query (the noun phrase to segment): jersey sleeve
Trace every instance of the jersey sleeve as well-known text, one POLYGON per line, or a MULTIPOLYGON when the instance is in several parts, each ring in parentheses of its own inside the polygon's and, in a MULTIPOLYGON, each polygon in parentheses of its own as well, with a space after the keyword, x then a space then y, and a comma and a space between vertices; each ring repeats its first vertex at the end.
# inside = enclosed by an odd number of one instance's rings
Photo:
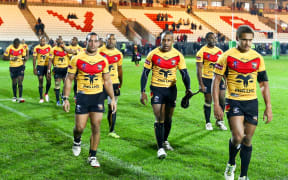
POLYGON ((37 45, 33 50, 33 56, 37 56, 37 50, 36 52, 37 48, 37 45))
POLYGON ((225 55, 223 53, 218 59, 215 65, 214 73, 221 75, 225 75, 224 74, 226 70, 227 64, 227 59, 225 55))
POLYGON ((201 48, 196 54, 196 62, 203 62, 203 48, 201 48))
POLYGON ((150 52, 146 58, 144 65, 145 68, 150 69, 152 68, 152 58, 154 53, 150 52))
POLYGON ((23 46, 23 52, 22 56, 26 56, 26 52, 27 52, 23 46))
POLYGON ((12 46, 8 46, 5 51, 4 54, 4 56, 9 56, 10 54, 10 47, 12 46))
POLYGON ((53 47, 50 51, 49 56, 49 58, 54 58, 54 49, 53 47))
POLYGON ((183 69, 187 69, 185 60, 183 55, 181 54, 179 54, 180 60, 178 65, 178 69, 180 70, 183 69))
POLYGON ((121 52, 120 55, 121 59, 119 60, 117 64, 118 66, 122 66, 123 62, 123 54, 121 52))
POLYGON ((109 64, 107 59, 105 58, 104 57, 104 61, 106 65, 103 70, 103 73, 109 73, 109 64))
POLYGON ((68 70, 69 74, 70 73, 76 74, 77 70, 77 64, 76 66, 77 61, 77 57, 75 55, 69 63, 68 70))
POLYGON ((260 63, 259 67, 258 72, 261 72, 266 70, 265 67, 265 65, 264 60, 262 56, 260 56, 260 63))

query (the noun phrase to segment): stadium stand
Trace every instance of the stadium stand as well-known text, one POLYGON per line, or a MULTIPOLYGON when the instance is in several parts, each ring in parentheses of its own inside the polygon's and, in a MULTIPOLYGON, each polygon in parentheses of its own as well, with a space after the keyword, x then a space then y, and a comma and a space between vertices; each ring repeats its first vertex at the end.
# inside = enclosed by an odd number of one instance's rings
MULTIPOLYGON (((223 33, 226 36, 231 39, 232 37, 231 31, 232 21, 231 22, 232 17, 231 13, 215 12, 195 12, 196 15, 214 27, 219 31, 223 33)), ((252 15, 247 13, 234 13, 234 29, 238 27, 243 24, 250 25, 254 30, 259 31, 275 31, 269 27, 258 20, 258 18, 256 15, 252 15)), ((273 39, 268 39, 267 37, 267 33, 261 32, 256 32, 255 34, 255 38, 254 42, 261 43, 273 42, 273 39)))
MULTIPOLYGON (((123 9, 119 9, 120 12, 127 18, 135 20, 140 23, 156 37, 165 29, 165 21, 156 21, 156 17, 158 13, 163 13, 164 15, 167 11, 168 16, 168 23, 169 25, 175 22, 177 23, 180 18, 184 19, 185 21, 190 18, 190 23, 192 22, 197 25, 198 28, 200 24, 200 22, 193 17, 188 14, 184 11, 168 11, 155 10, 123 9)), ((191 30, 191 25, 186 25, 188 26, 182 25, 180 26, 180 30, 178 33, 182 34, 186 34, 188 37, 187 42, 197 41, 198 36, 199 37, 204 37, 206 33, 210 31, 209 29, 202 24, 202 30, 191 30)), ((173 32, 176 33, 178 32, 173 32)))
POLYGON ((37 37, 29 25, 19 9, 17 5, 1 5, 0 8, 0 27, 1 41, 11 41, 17 37, 21 39, 25 39, 27 41, 37 41, 38 39, 37 37))
POLYGON ((97 33, 101 37, 105 37, 108 33, 112 33, 116 34, 118 41, 123 41, 128 42, 127 38, 120 32, 116 29, 112 23, 113 19, 113 15, 109 14, 107 10, 103 8, 91 8, 69 7, 70 8, 65 7, 43 6, 29 6, 30 10, 37 20, 39 16, 45 25, 45 30, 47 34, 50 38, 54 39, 61 35, 65 41, 71 40, 71 37, 75 36, 80 39, 84 39, 89 31, 93 31, 97 33), (78 19, 67 19, 67 14, 73 13, 77 15, 78 19))

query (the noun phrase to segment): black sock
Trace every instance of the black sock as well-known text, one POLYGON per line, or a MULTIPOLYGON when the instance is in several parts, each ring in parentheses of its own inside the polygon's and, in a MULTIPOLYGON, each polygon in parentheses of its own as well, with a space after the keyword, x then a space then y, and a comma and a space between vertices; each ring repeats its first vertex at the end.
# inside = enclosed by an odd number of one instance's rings
POLYGON ((204 108, 204 112, 205 116, 206 124, 210 122, 211 107, 211 106, 208 107, 205 103, 204 108))
POLYGON ((240 146, 235 146, 231 141, 231 139, 229 139, 229 159, 228 163, 231 165, 235 165, 235 160, 236 156, 240 149, 240 146))
POLYGON ((112 110, 109 108, 107 115, 107 117, 109 125, 109 129, 110 129, 112 122, 112 110))
POLYGON ((112 119, 112 123, 110 127, 110 132, 113 132, 114 130, 114 129, 116 122, 116 111, 113 115, 111 112, 112 119))
POLYGON ((250 162, 252 151, 252 145, 249 147, 242 144, 241 147, 240 153, 241 163, 241 170, 240 177, 247 176, 248 168, 250 162))
POLYGON ((168 139, 168 137, 170 133, 172 122, 172 120, 168 120, 170 121, 165 121, 164 124, 164 141, 167 141, 168 139))
POLYGON ((13 84, 12 86, 13 92, 13 96, 16 97, 17 97, 17 84, 13 84))
POLYGON ((93 151, 95 150, 90 149, 89 152, 89 156, 92 157, 96 157, 97 150, 93 151))
POLYGON ((76 143, 80 143, 81 141, 81 136, 79 137, 75 137, 74 135, 74 140, 76 143))
POLYGON ((43 99, 43 87, 39 87, 39 91, 40 99, 43 99))
POLYGON ((47 83, 46 86, 45 94, 48 94, 49 90, 51 86, 51 83, 47 83))
POLYGON ((60 89, 54 89, 56 98, 57 103, 59 100, 60 102, 60 89))
POLYGON ((23 90, 23 85, 18 85, 19 92, 19 96, 21 99, 23 90))
POLYGON ((162 148, 163 148, 164 136, 164 123, 159 123, 155 122, 154 125, 155 132, 157 143, 159 149, 162 148))

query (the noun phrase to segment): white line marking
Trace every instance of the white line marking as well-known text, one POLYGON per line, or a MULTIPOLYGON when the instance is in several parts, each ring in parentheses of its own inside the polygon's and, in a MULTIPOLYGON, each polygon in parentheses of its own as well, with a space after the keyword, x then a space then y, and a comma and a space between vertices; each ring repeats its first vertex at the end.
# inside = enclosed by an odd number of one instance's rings
MULTIPOLYGON (((141 166, 135 166, 126 162, 125 162, 118 158, 113 156, 109 153, 105 151, 103 151, 98 148, 98 150, 97 151, 101 153, 100 155, 105 158, 115 163, 120 167, 122 167, 135 174, 138 175, 142 174, 143 175, 147 176, 152 177, 152 175, 145 171, 143 169, 141 166)), ((13 108, 11 108, 7 106, 0 103, 0 107, 7 110, 12 112, 18 115, 27 119, 32 119, 32 117, 25 114, 13 108)), ((73 136, 60 130, 61 129, 56 129, 56 131, 64 135, 65 136, 70 138, 73 139, 73 136)), ((84 148, 88 150, 88 146, 84 146, 84 148)), ((153 177, 153 179, 157 179, 157 177, 153 177)))

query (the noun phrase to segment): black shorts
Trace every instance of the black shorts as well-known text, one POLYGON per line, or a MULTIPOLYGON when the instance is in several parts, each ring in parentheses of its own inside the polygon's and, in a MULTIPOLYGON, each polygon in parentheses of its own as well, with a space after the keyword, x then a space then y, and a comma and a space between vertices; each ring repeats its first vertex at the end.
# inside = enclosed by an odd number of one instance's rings
POLYGON ((48 66, 41 66, 37 65, 37 75, 39 76, 43 76, 47 74, 48 66))
POLYGON ((168 87, 170 88, 160 87, 150 86, 151 94, 151 104, 165 104, 171 107, 175 107, 176 105, 177 92, 177 88, 176 86, 168 87))
MULTIPOLYGON (((113 84, 114 97, 115 96, 120 96, 120 91, 119 84, 113 84)), ((104 94, 106 100, 108 96, 109 96, 105 90, 105 89, 103 86, 103 90, 104 94)))
MULTIPOLYGON (((211 94, 212 83, 212 79, 204 78, 202 78, 203 83, 205 87, 205 92, 203 93, 211 94)), ((223 79, 222 79, 219 86, 220 90, 225 90, 225 85, 223 79)))
POLYGON ((245 121, 252 124, 257 125, 258 123, 258 101, 257 99, 244 101, 233 100, 231 99, 226 99, 226 103, 225 106, 226 112, 228 119, 233 116, 244 116, 245 121))
POLYGON ((67 68, 53 68, 54 78, 57 79, 62 79, 66 77, 67 72, 67 68))
POLYGON ((19 76, 24 76, 25 67, 23 64, 22 66, 16 67, 9 67, 10 73, 10 77, 13 78, 17 78, 19 76))
POLYGON ((78 114, 86 114, 90 112, 104 112, 104 94, 102 91, 101 93, 95 94, 85 94, 77 93, 76 100, 77 98, 75 109, 75 113, 78 114))

